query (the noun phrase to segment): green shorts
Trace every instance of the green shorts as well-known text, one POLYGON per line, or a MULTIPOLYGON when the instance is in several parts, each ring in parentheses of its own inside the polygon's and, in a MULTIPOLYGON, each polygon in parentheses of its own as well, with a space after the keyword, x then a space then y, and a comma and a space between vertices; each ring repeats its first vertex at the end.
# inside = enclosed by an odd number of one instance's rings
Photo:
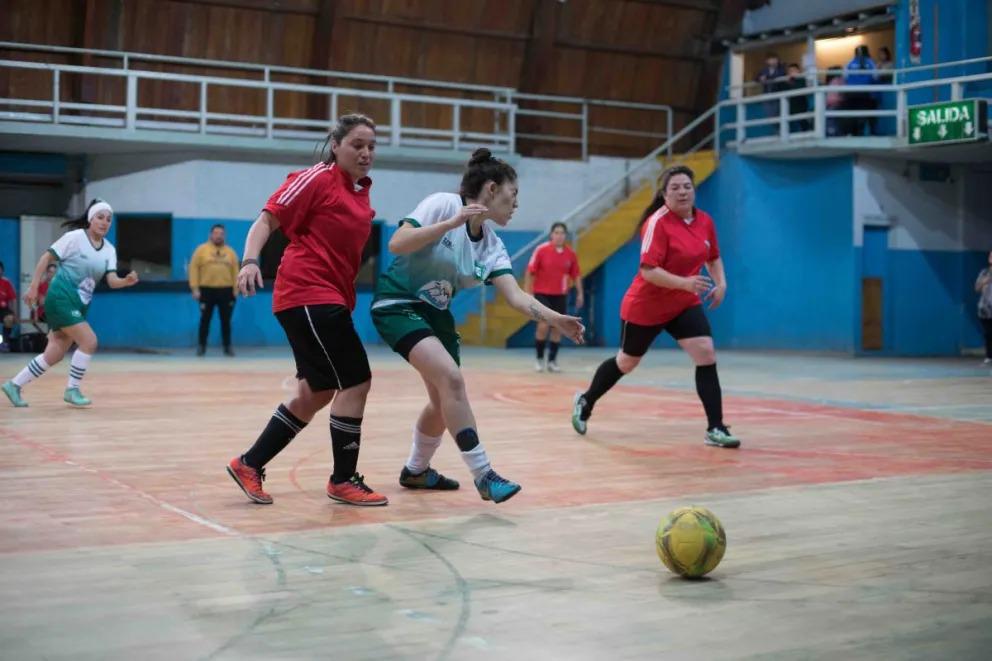
POLYGON ((460 365, 460 337, 456 330, 454 318, 449 310, 439 310, 426 303, 420 302, 411 302, 391 305, 372 309, 371 314, 373 322, 379 334, 388 345, 405 359, 409 361, 409 353, 418 342, 427 337, 437 337, 456 364, 460 365))
POLYGON ((84 322, 86 318, 87 311, 89 306, 83 303, 78 294, 74 292, 70 293, 59 290, 50 289, 44 301, 46 321, 50 330, 57 330, 84 322))

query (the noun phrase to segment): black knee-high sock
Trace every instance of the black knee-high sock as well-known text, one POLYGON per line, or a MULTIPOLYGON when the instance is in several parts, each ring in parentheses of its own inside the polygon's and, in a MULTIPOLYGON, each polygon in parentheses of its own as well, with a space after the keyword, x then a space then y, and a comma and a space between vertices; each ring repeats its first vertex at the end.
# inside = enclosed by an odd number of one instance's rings
POLYGON ((549 351, 548 358, 549 362, 556 362, 558 352, 560 344, 561 343, 552 341, 549 344, 549 351))
POLYGON ((355 474, 359 455, 362 418, 347 417, 330 415, 330 428, 334 466, 331 481, 336 484, 346 482, 355 474))
POLYGON ((535 343, 537 360, 540 361, 544 359, 545 345, 546 340, 535 339, 535 343))
POLYGON ((262 468, 289 444, 302 429, 306 427, 307 423, 300 420, 284 405, 280 404, 254 444, 242 457, 243 463, 257 470, 262 468))
POLYGON ((697 366, 695 376, 697 393, 703 404, 708 421, 708 429, 723 428, 722 395, 716 364, 697 366))
POLYGON ((591 414, 593 407, 597 400, 613 387, 620 379, 624 374, 617 365, 615 357, 611 357, 603 362, 597 369, 589 388, 583 395, 586 405, 582 415, 583 419, 587 419, 591 414))

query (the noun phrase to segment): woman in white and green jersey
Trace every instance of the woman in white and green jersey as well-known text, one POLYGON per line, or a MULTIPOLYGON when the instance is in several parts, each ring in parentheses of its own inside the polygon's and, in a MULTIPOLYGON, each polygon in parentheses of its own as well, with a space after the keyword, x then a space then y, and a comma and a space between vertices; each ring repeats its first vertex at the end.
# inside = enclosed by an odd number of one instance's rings
POLYGON ((138 275, 132 271, 123 279, 116 274, 117 258, 115 248, 105 237, 111 225, 113 212, 109 204, 101 200, 93 200, 80 218, 63 223, 65 227, 75 228, 63 235, 42 255, 37 264, 29 288, 23 299, 33 308, 37 303, 39 284, 50 263, 57 262, 59 267, 49 286, 45 301, 46 318, 50 330, 45 351, 31 360, 24 369, 0 388, 15 407, 28 406, 21 396, 21 389, 63 358, 74 342, 77 346, 70 363, 70 373, 63 400, 74 406, 86 406, 92 402, 80 392, 80 384, 97 346, 97 337, 85 317, 97 283, 105 276, 110 287, 115 289, 133 285, 138 282, 138 275))
POLYGON ((578 343, 582 343, 584 328, 579 318, 563 315, 544 306, 520 288, 512 272, 512 266, 505 247, 487 220, 501 227, 508 224, 517 205, 517 176, 511 165, 493 157, 487 148, 474 151, 462 179, 460 194, 438 192, 425 198, 410 215, 403 219, 389 243, 389 250, 398 256, 379 279, 372 307, 372 320, 386 343, 417 369, 425 383, 429 399, 414 428, 411 454, 400 474, 400 485, 410 488, 453 490, 460 485, 429 467, 446 427, 454 438, 482 498, 498 503, 513 497, 521 486, 496 474, 481 443, 460 370, 459 340, 449 303, 458 290, 493 283, 515 310, 557 328, 578 343))

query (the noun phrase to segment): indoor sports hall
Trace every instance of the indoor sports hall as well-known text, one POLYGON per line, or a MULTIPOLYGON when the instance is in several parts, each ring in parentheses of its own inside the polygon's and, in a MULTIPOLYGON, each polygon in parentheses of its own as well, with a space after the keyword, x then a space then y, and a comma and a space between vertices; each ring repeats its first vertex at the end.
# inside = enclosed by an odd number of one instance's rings
POLYGON ((986 659, 992 642, 992 198, 992 7, 980 0, 63 0, 0 0, 0 501, 0 659, 986 659))

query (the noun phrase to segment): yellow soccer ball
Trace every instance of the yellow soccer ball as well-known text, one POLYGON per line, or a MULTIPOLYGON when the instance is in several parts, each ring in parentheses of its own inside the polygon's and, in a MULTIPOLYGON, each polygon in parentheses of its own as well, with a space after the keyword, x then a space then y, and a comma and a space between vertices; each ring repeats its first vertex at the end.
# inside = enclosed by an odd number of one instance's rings
POLYGON ((714 514, 704 507, 690 506, 676 509, 660 522, 656 535, 656 549, 659 557, 668 569, 681 576, 689 578, 702 577, 717 567, 723 557, 726 547, 726 534, 720 522, 714 514))

